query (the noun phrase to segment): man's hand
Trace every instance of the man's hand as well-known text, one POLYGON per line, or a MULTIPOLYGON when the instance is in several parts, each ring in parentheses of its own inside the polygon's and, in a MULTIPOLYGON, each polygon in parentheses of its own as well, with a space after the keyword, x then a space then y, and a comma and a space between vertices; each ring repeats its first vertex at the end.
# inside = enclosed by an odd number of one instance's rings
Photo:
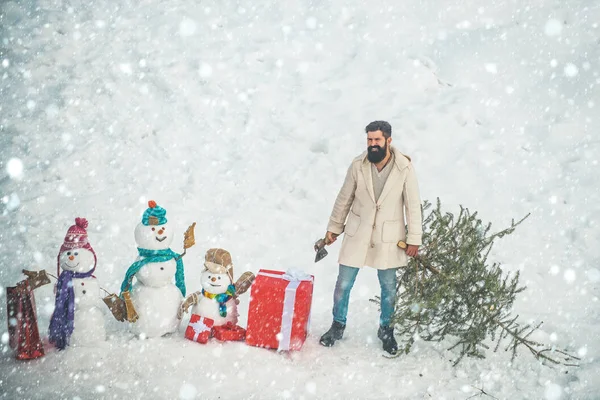
POLYGON ((329 231, 327 231, 325 239, 326 243, 326 245, 330 245, 334 243, 339 235, 329 231))
POLYGON ((417 245, 412 245, 408 244, 406 250, 405 250, 407 255, 411 257, 415 257, 418 256, 418 252, 419 246, 417 245))

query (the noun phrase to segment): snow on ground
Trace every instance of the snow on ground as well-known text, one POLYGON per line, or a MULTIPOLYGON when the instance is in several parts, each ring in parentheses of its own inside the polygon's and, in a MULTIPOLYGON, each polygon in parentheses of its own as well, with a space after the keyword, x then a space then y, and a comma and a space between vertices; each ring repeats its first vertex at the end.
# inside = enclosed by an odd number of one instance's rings
MULTIPOLYGON (((0 9, 0 278, 0 322, 6 327, 4 288, 22 279, 21 268, 54 270, 56 255, 67 228, 78 215, 90 219, 90 240, 100 259, 96 275, 104 287, 114 292, 135 256, 134 230, 149 199, 159 201, 181 233, 193 221, 197 222, 197 244, 185 258, 188 290, 197 290, 204 251, 215 245, 232 251, 237 276, 246 270, 301 268, 316 276, 311 333, 302 352, 283 355, 237 343, 197 345, 184 339, 182 331, 172 337, 142 341, 130 338, 125 325, 106 319, 110 337, 104 347, 53 351, 33 362, 15 362, 2 334, 0 394, 4 398, 211 398, 325 398, 466 399, 482 389, 498 399, 597 399, 600 388, 599 305, 600 259, 598 222, 600 215, 599 170, 600 5, 593 0, 504 2, 415 0, 370 3, 362 1, 210 2, 144 0, 99 2, 32 0, 3 2, 0 9), (514 308, 524 321, 545 321, 539 336, 547 342, 575 351, 582 357, 580 369, 547 368, 523 351, 513 364, 505 353, 492 354, 484 361, 466 360, 453 369, 445 344, 419 343, 413 353, 394 360, 384 358, 376 335, 378 310, 370 301, 378 292, 374 271, 362 270, 353 292, 346 338, 331 349, 321 348, 317 338, 329 327, 338 245, 332 246, 329 257, 315 265, 312 244, 321 234, 351 158, 365 149, 363 126, 378 118, 392 122, 394 144, 413 158, 424 200, 439 197, 448 211, 464 204, 500 229, 531 211, 532 216, 511 236, 498 243, 492 256, 510 271, 520 270, 527 289, 514 308)), ((51 286, 36 291, 40 328, 45 335, 54 302, 51 286)), ((241 315, 245 317, 248 298, 242 297, 241 315)))

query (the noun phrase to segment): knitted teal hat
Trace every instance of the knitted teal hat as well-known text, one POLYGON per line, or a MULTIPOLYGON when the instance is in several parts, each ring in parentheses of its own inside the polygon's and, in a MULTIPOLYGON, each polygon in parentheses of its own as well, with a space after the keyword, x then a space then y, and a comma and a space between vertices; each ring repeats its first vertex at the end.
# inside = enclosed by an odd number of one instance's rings
POLYGON ((148 207, 145 211, 142 218, 142 224, 147 226, 150 225, 162 225, 167 223, 166 213, 165 209, 157 205, 157 203, 153 200, 148 201, 148 207))

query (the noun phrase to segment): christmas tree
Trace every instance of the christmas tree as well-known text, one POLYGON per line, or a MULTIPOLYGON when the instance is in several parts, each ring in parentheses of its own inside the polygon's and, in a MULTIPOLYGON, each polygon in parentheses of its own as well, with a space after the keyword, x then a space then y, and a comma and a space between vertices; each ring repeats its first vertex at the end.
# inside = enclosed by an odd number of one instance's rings
MULTIPOLYGON (((516 296, 526 288, 519 285, 519 273, 504 274, 498 263, 489 264, 488 257, 495 240, 513 232, 529 215, 517 222, 513 220, 510 227, 495 233, 490 233, 491 224, 485 224, 473 213, 461 206, 458 216, 447 212, 443 214, 439 198, 436 207, 432 208, 429 202, 424 202, 423 215, 428 212, 423 221, 424 232, 418 257, 410 258, 408 267, 399 269, 398 293, 393 323, 405 353, 409 353, 416 339, 428 341, 441 341, 449 338, 453 343, 449 349, 458 351, 454 366, 466 356, 485 358, 485 351, 493 347, 496 352, 501 345, 515 357, 519 348, 526 348, 538 359, 545 362, 569 365, 577 358, 565 352, 530 339, 531 334, 538 329, 541 323, 534 326, 518 322, 518 315, 512 316, 512 306, 516 296)), ((406 245, 400 241, 401 247, 406 245)))

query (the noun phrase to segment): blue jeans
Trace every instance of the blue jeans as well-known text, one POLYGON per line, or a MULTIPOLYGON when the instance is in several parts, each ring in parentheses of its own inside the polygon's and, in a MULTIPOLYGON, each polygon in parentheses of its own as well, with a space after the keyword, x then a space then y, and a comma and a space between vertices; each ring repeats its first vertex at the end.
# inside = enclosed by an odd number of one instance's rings
MULTIPOLYGON (((340 264, 338 276, 334 293, 333 320, 345 325, 347 316, 350 293, 360 268, 351 267, 340 264)), ((397 268, 382 270, 377 270, 381 291, 381 304, 380 325, 389 327, 395 307, 396 291, 397 280, 396 276, 397 268)))

